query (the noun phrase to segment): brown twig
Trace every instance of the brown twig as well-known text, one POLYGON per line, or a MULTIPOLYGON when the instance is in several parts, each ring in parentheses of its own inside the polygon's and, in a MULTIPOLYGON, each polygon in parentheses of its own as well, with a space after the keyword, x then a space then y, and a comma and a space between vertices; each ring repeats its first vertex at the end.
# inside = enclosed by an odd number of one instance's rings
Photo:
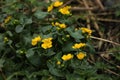
POLYGON ((113 51, 109 51, 97 52, 98 54, 109 53, 115 53, 120 52, 120 50, 111 50, 113 51))
MULTIPOLYGON (((117 76, 120 76, 120 74, 117 73, 109 69, 105 69, 105 71, 106 71, 117 76)), ((110 63, 107 59, 107 62, 115 66, 119 69, 120 69, 120 66, 119 66, 115 64, 110 63)), ((90 63, 95 65, 95 64, 92 60, 88 59, 87 58, 88 63, 89 61, 90 63)), ((104 59, 103 56, 102 58, 104 59)), ((100 57, 101 57, 101 56, 100 55, 100 57)), ((105 61, 106 61, 106 60, 105 59, 105 61)))
POLYGON ((120 74, 117 73, 109 69, 106 69, 106 71, 110 73, 120 77, 120 74))
POLYGON ((75 0, 70 0, 68 1, 63 5, 61 6, 63 7, 69 4, 73 1, 75 0))
MULTIPOLYGON (((93 22, 94 26, 98 32, 101 38, 102 36, 103 38, 103 35, 101 31, 99 29, 99 25, 98 25, 94 16, 91 16, 90 18, 93 22)), ((83 0, 84 4, 86 8, 89 8, 88 4, 86 0, 83 0)), ((92 11, 90 10, 88 10, 89 15, 93 15, 92 11)))
POLYGON ((90 21, 89 17, 87 17, 86 20, 87 24, 87 28, 91 29, 89 28, 91 28, 90 21))
MULTIPOLYGON (((120 66, 111 62, 107 59, 101 54, 98 55, 103 59, 103 60, 112 65, 119 69, 119 67, 117 66, 120 66)), ((106 53, 104 54, 108 54, 108 55, 110 54, 106 53)))
POLYGON ((88 8, 82 7, 72 7, 71 10, 95 10, 99 8, 97 7, 92 7, 88 8))
MULTIPOLYGON (((94 14, 93 14, 91 10, 88 10, 88 14, 93 16, 90 16, 90 21, 91 19, 94 25, 94 27, 97 31, 101 38, 103 38, 103 33, 100 31, 99 26, 96 19, 94 14)), ((89 7, 87 0, 82 0, 86 8, 90 8, 89 7)), ((101 40, 98 44, 99 44, 99 47, 98 48, 100 49, 103 43, 101 40)))
POLYGON ((120 20, 110 19, 109 19, 97 18, 98 21, 102 21, 109 22, 113 22, 120 23, 120 20))
POLYGON ((109 15, 116 14, 113 12, 103 12, 101 13, 96 13, 95 15, 99 16, 100 14, 100 16, 109 15))
POLYGON ((102 10, 106 10, 105 9, 102 3, 101 4, 101 0, 95 0, 96 2, 102 10))
POLYGON ((105 39, 96 37, 95 36, 91 36, 92 39, 94 39, 102 41, 107 42, 120 46, 120 44, 112 41, 110 40, 105 39))
MULTIPOLYGON (((120 74, 117 73, 109 69, 105 69, 105 71, 106 71, 117 76, 120 76, 120 74)), ((92 64, 95 64, 92 60, 88 59, 86 60, 92 64)), ((120 69, 120 66, 117 65, 116 67, 119 69, 120 69)))

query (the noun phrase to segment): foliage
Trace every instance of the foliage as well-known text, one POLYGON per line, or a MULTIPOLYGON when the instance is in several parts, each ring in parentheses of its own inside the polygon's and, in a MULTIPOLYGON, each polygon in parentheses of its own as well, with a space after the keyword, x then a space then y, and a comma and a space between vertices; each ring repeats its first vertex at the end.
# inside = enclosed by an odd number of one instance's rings
MULTIPOLYGON (((92 45, 92 41, 90 37, 92 32, 91 30, 82 26, 76 26, 75 24, 77 20, 74 18, 70 10, 71 6, 63 6, 64 2, 60 1, 53 2, 47 3, 43 1, 39 2, 38 0, 3 0, 1 1, 0 18, 0 23, 1 29, 2 29, 6 30, 0 34, 0 71, 2 74, 0 75, 0 79, 11 80, 119 80, 119 78, 115 76, 114 75, 110 76, 112 74, 106 74, 105 70, 109 69, 118 70, 114 67, 112 67, 108 64, 99 60, 94 62, 89 62, 91 58, 91 56, 96 55, 94 49, 92 45)), ((113 54, 111 55, 116 57, 115 58, 116 62, 120 60, 119 52, 118 56, 113 54)))

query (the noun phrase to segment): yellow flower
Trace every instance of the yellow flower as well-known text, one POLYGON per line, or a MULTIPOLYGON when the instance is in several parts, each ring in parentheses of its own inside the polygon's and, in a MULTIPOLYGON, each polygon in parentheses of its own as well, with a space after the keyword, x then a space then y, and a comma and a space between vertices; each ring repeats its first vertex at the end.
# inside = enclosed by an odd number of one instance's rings
POLYGON ((93 31, 87 28, 80 28, 84 34, 85 33, 86 33, 90 36, 92 32, 93 31))
POLYGON ((84 43, 77 43, 75 44, 73 44, 75 45, 71 47, 74 49, 78 49, 83 47, 87 45, 84 43))
POLYGON ((56 24, 52 23, 53 26, 57 26, 58 28, 57 27, 58 31, 60 28, 66 28, 66 25, 63 23, 56 22, 54 23, 56 24))
POLYGON ((9 22, 12 17, 10 16, 8 16, 4 21, 5 24, 9 22))
POLYGON ((44 39, 42 40, 43 44, 40 46, 45 49, 53 47, 52 46, 52 40, 51 42, 52 38, 46 38, 48 39, 44 39))
POLYGON ((32 43, 30 43, 34 46, 38 44, 37 43, 41 41, 41 37, 39 36, 35 37, 33 40, 32 38, 32 43))
POLYGON ((59 27, 62 28, 66 28, 66 25, 64 24, 59 24, 59 27))
POLYGON ((63 57, 61 58, 65 61, 72 59, 74 56, 70 53, 66 55, 61 56, 63 57))
POLYGON ((75 43, 73 47, 72 45, 72 48, 77 49, 81 48, 80 47, 80 45, 76 43, 76 45, 75 43))
POLYGON ((55 26, 59 26, 61 24, 59 22, 55 22, 55 26))
POLYGON ((58 7, 62 5, 64 3, 62 2, 61 2, 58 0, 53 3, 54 7, 58 7))
POLYGON ((72 7, 69 6, 65 6, 67 7, 60 8, 59 11, 60 13, 66 15, 64 14, 68 15, 70 14, 70 13, 69 9, 72 7))
POLYGON ((52 46, 52 44, 48 43, 50 44, 46 43, 44 43, 40 46, 45 49, 53 47, 52 46))
POLYGON ((37 45, 37 40, 36 39, 32 39, 32 44, 33 46, 37 45))
POLYGON ((37 40, 37 42, 41 41, 41 37, 39 36, 38 35, 35 39, 37 40))
POLYGON ((59 61, 57 61, 57 65, 60 65, 62 63, 59 61))
POLYGON ((53 10, 53 4, 52 4, 48 7, 47 11, 49 12, 53 10))
POLYGON ((46 43, 50 43, 52 39, 53 38, 46 38, 48 39, 43 39, 42 42, 46 43))
POLYGON ((81 52, 76 55, 79 60, 82 60, 86 55, 87 54, 81 52))

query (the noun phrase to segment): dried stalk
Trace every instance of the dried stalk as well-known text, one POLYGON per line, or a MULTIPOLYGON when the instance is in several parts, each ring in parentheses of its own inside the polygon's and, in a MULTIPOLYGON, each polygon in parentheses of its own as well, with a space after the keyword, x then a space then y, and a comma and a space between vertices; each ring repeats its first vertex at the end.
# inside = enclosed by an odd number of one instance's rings
POLYGON ((91 11, 96 10, 99 8, 97 7, 92 7, 88 8, 82 7, 72 7, 71 10, 93 10, 91 11))
POLYGON ((113 22, 120 23, 120 20, 110 19, 109 19, 97 18, 98 21, 102 21, 109 22, 113 22))
POLYGON ((102 5, 101 0, 96 0, 96 2, 99 6, 101 9, 101 10, 105 10, 104 6, 102 5))
POLYGON ((106 71, 110 73, 120 77, 120 74, 117 73, 109 69, 106 69, 106 71))
POLYGON ((62 7, 63 7, 69 4, 73 1, 75 0, 70 0, 66 2, 62 7))
POLYGON ((105 39, 92 36, 91 37, 91 38, 102 41, 112 43, 110 44, 114 44, 120 46, 120 44, 112 41, 110 40, 105 39))
MULTIPOLYGON (((93 22, 95 28, 98 32, 101 38, 102 36, 103 38, 103 35, 101 31, 99 29, 99 25, 98 25, 94 16, 91 16, 90 18, 93 22)), ((89 8, 88 4, 86 0, 83 0, 84 4, 86 8, 89 8)), ((93 15, 92 11, 90 10, 88 10, 89 15, 93 15)))

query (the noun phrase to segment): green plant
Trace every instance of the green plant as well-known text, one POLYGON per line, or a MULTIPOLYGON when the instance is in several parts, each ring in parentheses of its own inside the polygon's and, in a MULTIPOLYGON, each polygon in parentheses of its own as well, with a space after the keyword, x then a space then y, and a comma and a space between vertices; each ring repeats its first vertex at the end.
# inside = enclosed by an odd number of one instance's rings
MULTIPOLYGON (((36 0, 4 0, 3 3, 1 10, 2 11, 0 17, 2 22, 1 27, 5 29, 4 33, 0 34, 0 66, 2 69, 1 73, 4 73, 1 78, 5 78, 4 76, 7 76, 6 80, 21 80, 19 79, 26 80, 87 80, 105 80, 102 78, 106 75, 98 75, 97 72, 97 67, 93 66, 87 61, 90 55, 94 53, 94 48, 92 48, 91 41, 90 37, 92 32, 90 29, 80 26, 76 26, 75 24, 76 20, 72 16, 72 14, 70 10, 71 6, 63 6, 64 3, 62 1, 58 1, 49 3, 43 2, 45 1, 40 2, 36 0), (7 17, 2 17, 5 16, 7 17)), ((108 80, 112 80, 111 78, 107 78, 108 80)))

